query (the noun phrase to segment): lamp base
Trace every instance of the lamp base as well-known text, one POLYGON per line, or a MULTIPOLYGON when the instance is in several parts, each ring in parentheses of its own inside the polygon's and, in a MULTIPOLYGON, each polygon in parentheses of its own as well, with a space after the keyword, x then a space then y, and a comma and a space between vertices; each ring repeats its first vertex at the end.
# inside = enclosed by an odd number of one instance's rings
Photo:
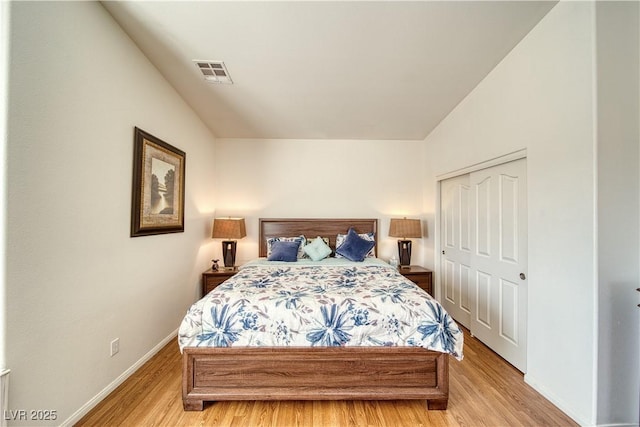
POLYGON ((226 241, 222 241, 222 248, 224 263, 225 268, 230 268, 234 267, 235 263, 236 251, 237 241, 228 240, 226 241))
POLYGON ((412 244, 411 240, 398 240, 398 250, 400 262, 400 268, 407 267, 410 265, 411 259, 411 244, 412 244))

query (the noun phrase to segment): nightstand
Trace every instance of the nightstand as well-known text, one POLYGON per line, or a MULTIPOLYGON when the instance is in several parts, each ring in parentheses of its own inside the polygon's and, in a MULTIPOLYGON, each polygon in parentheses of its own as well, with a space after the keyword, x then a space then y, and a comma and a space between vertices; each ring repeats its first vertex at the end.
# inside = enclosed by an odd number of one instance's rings
POLYGON ((222 269, 215 271, 210 269, 206 271, 202 274, 202 296, 206 295, 223 282, 231 277, 237 273, 238 271, 237 267, 232 270, 226 270, 222 269))
POLYGON ((401 274, 418 285, 418 286, 424 290, 432 296, 433 296, 432 277, 432 271, 420 266, 413 265, 405 267, 399 267, 398 270, 401 274))

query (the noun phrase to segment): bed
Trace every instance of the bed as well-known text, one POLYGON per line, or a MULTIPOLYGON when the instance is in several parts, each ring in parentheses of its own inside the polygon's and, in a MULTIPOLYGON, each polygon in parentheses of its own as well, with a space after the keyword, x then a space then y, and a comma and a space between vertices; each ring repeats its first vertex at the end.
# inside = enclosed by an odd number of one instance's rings
MULTIPOLYGON (((183 357, 182 403, 185 410, 203 410, 204 401, 239 400, 387 400, 410 399, 426 400, 429 411, 447 409, 449 384, 448 373, 449 356, 462 359, 462 334, 455 323, 435 300, 395 270, 373 258, 357 263, 335 258, 337 234, 356 233, 363 237, 377 235, 377 219, 259 219, 259 260, 251 263, 191 307, 180 328, 179 341, 183 357), (278 262, 264 261, 271 247, 266 244, 283 236, 322 237, 331 249, 331 256, 321 261, 278 262), (422 329, 408 327, 415 335, 399 344, 389 338, 389 321, 377 320, 375 316, 388 310, 382 300, 391 302, 394 297, 404 311, 415 311, 428 306, 436 320, 422 329), (323 321, 314 320, 309 299, 319 300, 323 321), (266 289, 279 289, 279 294, 288 296, 269 305, 266 289), (279 318, 285 310, 297 313, 294 326, 279 318), (383 284, 368 290, 366 284, 378 281, 380 274, 394 286, 383 284), (370 336, 356 331, 375 330, 380 335, 370 336), (333 291, 346 295, 346 302, 340 302, 333 291), (427 337, 425 329, 438 334, 438 339, 427 337), (379 296, 381 288, 397 292, 379 296), (364 303, 354 299, 357 293, 364 294, 364 303), (279 334, 267 335, 267 329, 277 329, 279 334), (233 292, 241 294, 237 301, 232 299, 233 292), (338 330, 340 325, 349 323, 344 331, 338 330), (212 312, 209 321, 202 313, 212 312), (324 328, 317 329, 317 323, 324 324, 324 328), (384 323, 385 330, 375 329, 384 323), (339 287, 331 284, 341 280, 339 287)), ((372 251, 377 255, 377 240, 374 240, 372 251)))

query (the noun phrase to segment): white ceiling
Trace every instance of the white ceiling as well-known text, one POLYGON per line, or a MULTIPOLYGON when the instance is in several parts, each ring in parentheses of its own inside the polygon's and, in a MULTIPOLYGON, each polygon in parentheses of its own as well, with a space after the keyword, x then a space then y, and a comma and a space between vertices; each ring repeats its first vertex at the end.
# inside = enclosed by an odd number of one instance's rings
POLYGON ((375 139, 422 140, 499 62, 539 21, 557 3, 553 1, 433 1, 415 2, 393 1, 308 1, 290 2, 198 1, 107 1, 102 4, 218 138, 375 139), (194 63, 194 59, 224 61, 234 85, 206 83, 194 63))

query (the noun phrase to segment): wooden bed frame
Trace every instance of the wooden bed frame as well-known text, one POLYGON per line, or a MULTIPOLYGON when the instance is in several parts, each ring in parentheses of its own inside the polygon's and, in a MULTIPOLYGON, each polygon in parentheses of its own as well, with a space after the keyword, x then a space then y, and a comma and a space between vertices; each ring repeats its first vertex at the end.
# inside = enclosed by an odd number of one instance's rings
MULTIPOLYGON (((412 347, 240 347, 219 348, 185 347, 183 351, 183 404, 185 410, 203 410, 204 401, 239 400, 376 400, 425 399, 429 410, 443 410, 447 408, 449 383, 448 354, 412 347)), ((331 238, 330 244, 335 250, 335 238, 338 233, 345 234, 352 225, 358 233, 377 232, 377 219, 260 219, 259 252, 261 257, 266 256, 266 241, 268 237, 304 235, 312 239, 318 236, 331 238)))

